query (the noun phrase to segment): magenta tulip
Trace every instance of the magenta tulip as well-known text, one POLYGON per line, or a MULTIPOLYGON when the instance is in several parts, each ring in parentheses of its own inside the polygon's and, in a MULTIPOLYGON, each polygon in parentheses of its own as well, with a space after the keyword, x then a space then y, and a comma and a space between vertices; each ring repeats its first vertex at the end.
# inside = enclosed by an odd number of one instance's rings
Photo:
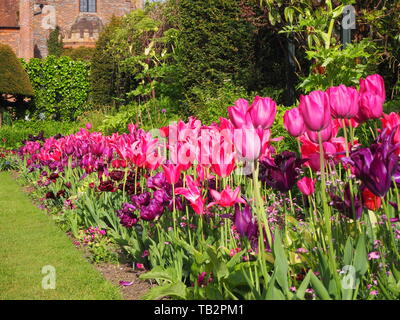
POLYGON ((338 118, 352 118, 356 116, 358 112, 359 108, 359 93, 355 88, 347 87, 345 85, 341 85, 337 87, 332 87, 327 90, 327 93, 329 97, 331 114, 333 118, 337 119, 338 118))
MULTIPOLYGON (((319 132, 320 133, 322 142, 326 142, 330 140, 332 137, 333 133, 332 128, 332 124, 330 123, 327 127, 319 132)), ((307 130, 306 133, 309 139, 313 142, 317 144, 319 143, 319 141, 318 132, 307 130)))
POLYGON ((320 131, 326 128, 329 124, 331 120, 330 106, 329 102, 329 98, 326 92, 318 91, 313 91, 308 95, 304 96, 303 94, 300 98, 300 104, 299 108, 303 118, 306 126, 308 130, 315 131, 320 131))
POLYGON ((380 96, 369 93, 364 93, 366 94, 361 95, 360 102, 360 107, 359 112, 357 116, 358 122, 364 122, 370 119, 378 119, 382 117, 383 115, 383 105, 384 101, 380 96))
POLYGON ((305 131, 305 126, 303 118, 299 109, 300 108, 295 108, 285 112, 284 117, 284 126, 290 135, 294 137, 298 137, 302 135, 305 131))
POLYGON ((305 177, 303 178, 297 182, 297 185, 302 194, 308 196, 314 193, 315 189, 315 179, 312 179, 308 177, 305 177))
POLYGON ((277 110, 277 105, 275 101, 268 97, 263 98, 256 96, 252 105, 249 110, 249 113, 254 127, 257 128, 267 129, 271 128, 275 119, 276 114, 277 110))
POLYGON ((235 128, 240 129, 244 127, 251 127, 252 125, 251 119, 249 114, 248 113, 249 108, 248 101, 244 99, 240 99, 235 102, 235 106, 229 107, 228 106, 228 111, 229 117, 231 121, 235 128))
POLYGON ((178 163, 178 165, 174 164, 169 164, 165 165, 163 164, 162 166, 164 170, 166 180, 170 183, 172 184, 176 184, 179 180, 182 168, 181 167, 178 163))
POLYGON ((369 76, 365 79, 360 79, 360 94, 363 95, 368 93, 370 94, 379 96, 383 102, 386 100, 386 95, 384 79, 378 74, 374 74, 376 75, 371 75, 369 76))

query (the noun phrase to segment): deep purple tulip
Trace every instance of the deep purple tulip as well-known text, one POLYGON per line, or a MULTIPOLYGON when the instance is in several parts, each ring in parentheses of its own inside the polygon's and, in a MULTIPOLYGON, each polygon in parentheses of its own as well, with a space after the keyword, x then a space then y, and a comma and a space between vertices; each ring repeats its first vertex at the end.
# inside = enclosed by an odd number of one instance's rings
POLYGON ((112 170, 114 171, 110 172, 110 178, 115 181, 120 181, 124 179, 125 173, 124 171, 116 170, 112 170))
POLYGON ((154 176, 150 177, 147 181, 147 187, 154 190, 164 188, 166 184, 166 178, 163 172, 159 172, 154 176))
POLYGON ((122 209, 118 211, 118 217, 120 218, 120 222, 123 226, 127 228, 131 228, 135 225, 137 224, 138 220, 137 216, 135 214, 136 207, 133 205, 128 203, 124 203, 122 209))
POLYGON ((237 203, 235 206, 235 214, 234 223, 237 230, 241 236, 246 237, 249 239, 251 239, 257 236, 257 224, 252 214, 251 207, 247 204, 242 211, 237 203))
POLYGON ((163 214, 164 210, 162 203, 158 202, 157 199, 152 198, 154 199, 151 199, 149 205, 141 208, 140 213, 140 218, 143 220, 148 221, 152 221, 157 219, 163 214))
POLYGON ((147 206, 150 202, 151 195, 150 192, 146 192, 138 195, 133 195, 131 198, 132 203, 138 207, 147 206))
POLYGON ((273 159, 267 159, 260 162, 260 180, 264 182, 269 186, 279 191, 284 192, 291 190, 296 183, 299 176, 299 170, 302 164, 308 160, 301 160, 297 158, 295 153, 287 151, 284 151, 273 159))
POLYGON ((399 158, 396 153, 399 146, 392 143, 394 130, 390 135, 387 134, 387 130, 384 130, 376 142, 369 148, 364 148, 354 151, 350 155, 350 159, 344 159, 344 163, 349 163, 355 167, 355 174, 372 193, 380 197, 384 197, 391 187, 392 181, 392 177, 396 177, 399 167, 399 158))
POLYGON ((118 189, 115 186, 113 181, 112 180, 108 180, 106 181, 102 181, 99 186, 98 188, 100 191, 107 192, 114 192, 118 189))

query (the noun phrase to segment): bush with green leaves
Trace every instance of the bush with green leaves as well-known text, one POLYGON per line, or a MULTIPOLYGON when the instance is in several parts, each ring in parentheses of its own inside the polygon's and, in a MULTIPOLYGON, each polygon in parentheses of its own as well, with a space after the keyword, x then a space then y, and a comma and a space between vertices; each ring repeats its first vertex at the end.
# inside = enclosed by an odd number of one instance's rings
POLYGON ((86 62, 80 61, 75 61, 68 57, 61 57, 49 56, 45 59, 32 59, 28 62, 24 62, 25 68, 35 91, 34 107, 31 112, 32 118, 38 118, 42 113, 47 119, 64 120, 62 121, 74 120, 84 109, 85 104, 88 98, 90 88, 89 75, 89 66, 86 62))
POLYGON ((62 56, 67 56, 73 59, 74 60, 79 60, 87 62, 89 62, 92 60, 94 53, 96 49, 91 47, 86 47, 80 46, 82 47, 74 48, 67 48, 63 49, 62 56))
POLYGON ((15 149, 23 145, 21 141, 28 139, 29 135, 36 136, 43 131, 44 137, 48 138, 58 134, 66 135, 74 133, 80 128, 79 124, 75 122, 70 122, 64 121, 60 122, 52 121, 43 121, 39 120, 35 121, 30 121, 20 120, 15 122, 11 125, 3 126, 0 130, 0 149, 2 148, 10 150, 15 149))
POLYGON ((115 132, 128 132, 127 125, 133 123, 146 130, 168 126, 170 122, 177 121, 181 118, 178 112, 177 106, 171 99, 164 97, 159 99, 153 99, 143 104, 132 103, 128 105, 121 107, 119 111, 112 115, 106 116, 103 122, 98 129, 104 133, 111 134, 115 132))

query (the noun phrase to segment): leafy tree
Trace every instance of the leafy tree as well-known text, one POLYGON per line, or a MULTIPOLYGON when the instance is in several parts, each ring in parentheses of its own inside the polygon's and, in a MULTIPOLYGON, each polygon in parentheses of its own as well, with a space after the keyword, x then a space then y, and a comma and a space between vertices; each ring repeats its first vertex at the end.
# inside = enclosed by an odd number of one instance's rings
POLYGON ((23 114, 27 105, 24 102, 24 98, 33 96, 34 92, 28 77, 21 63, 18 59, 10 46, 2 44, 0 44, 0 118, 0 128, 3 121, 3 112, 9 108, 14 109, 18 115, 23 114))

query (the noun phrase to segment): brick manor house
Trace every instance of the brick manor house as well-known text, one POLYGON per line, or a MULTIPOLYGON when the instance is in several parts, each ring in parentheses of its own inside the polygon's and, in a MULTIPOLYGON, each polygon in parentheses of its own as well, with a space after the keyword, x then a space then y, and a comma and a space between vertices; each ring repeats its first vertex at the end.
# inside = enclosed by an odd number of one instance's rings
POLYGON ((47 46, 47 42, 50 32, 57 26, 59 27, 65 48, 75 48, 81 46, 93 47, 104 25, 106 25, 113 15, 118 16, 122 16, 131 11, 143 7, 144 0, 0 0, 0 43, 4 43, 10 45, 14 50, 18 57, 29 59, 33 57, 41 58, 47 56, 48 52, 47 46))

